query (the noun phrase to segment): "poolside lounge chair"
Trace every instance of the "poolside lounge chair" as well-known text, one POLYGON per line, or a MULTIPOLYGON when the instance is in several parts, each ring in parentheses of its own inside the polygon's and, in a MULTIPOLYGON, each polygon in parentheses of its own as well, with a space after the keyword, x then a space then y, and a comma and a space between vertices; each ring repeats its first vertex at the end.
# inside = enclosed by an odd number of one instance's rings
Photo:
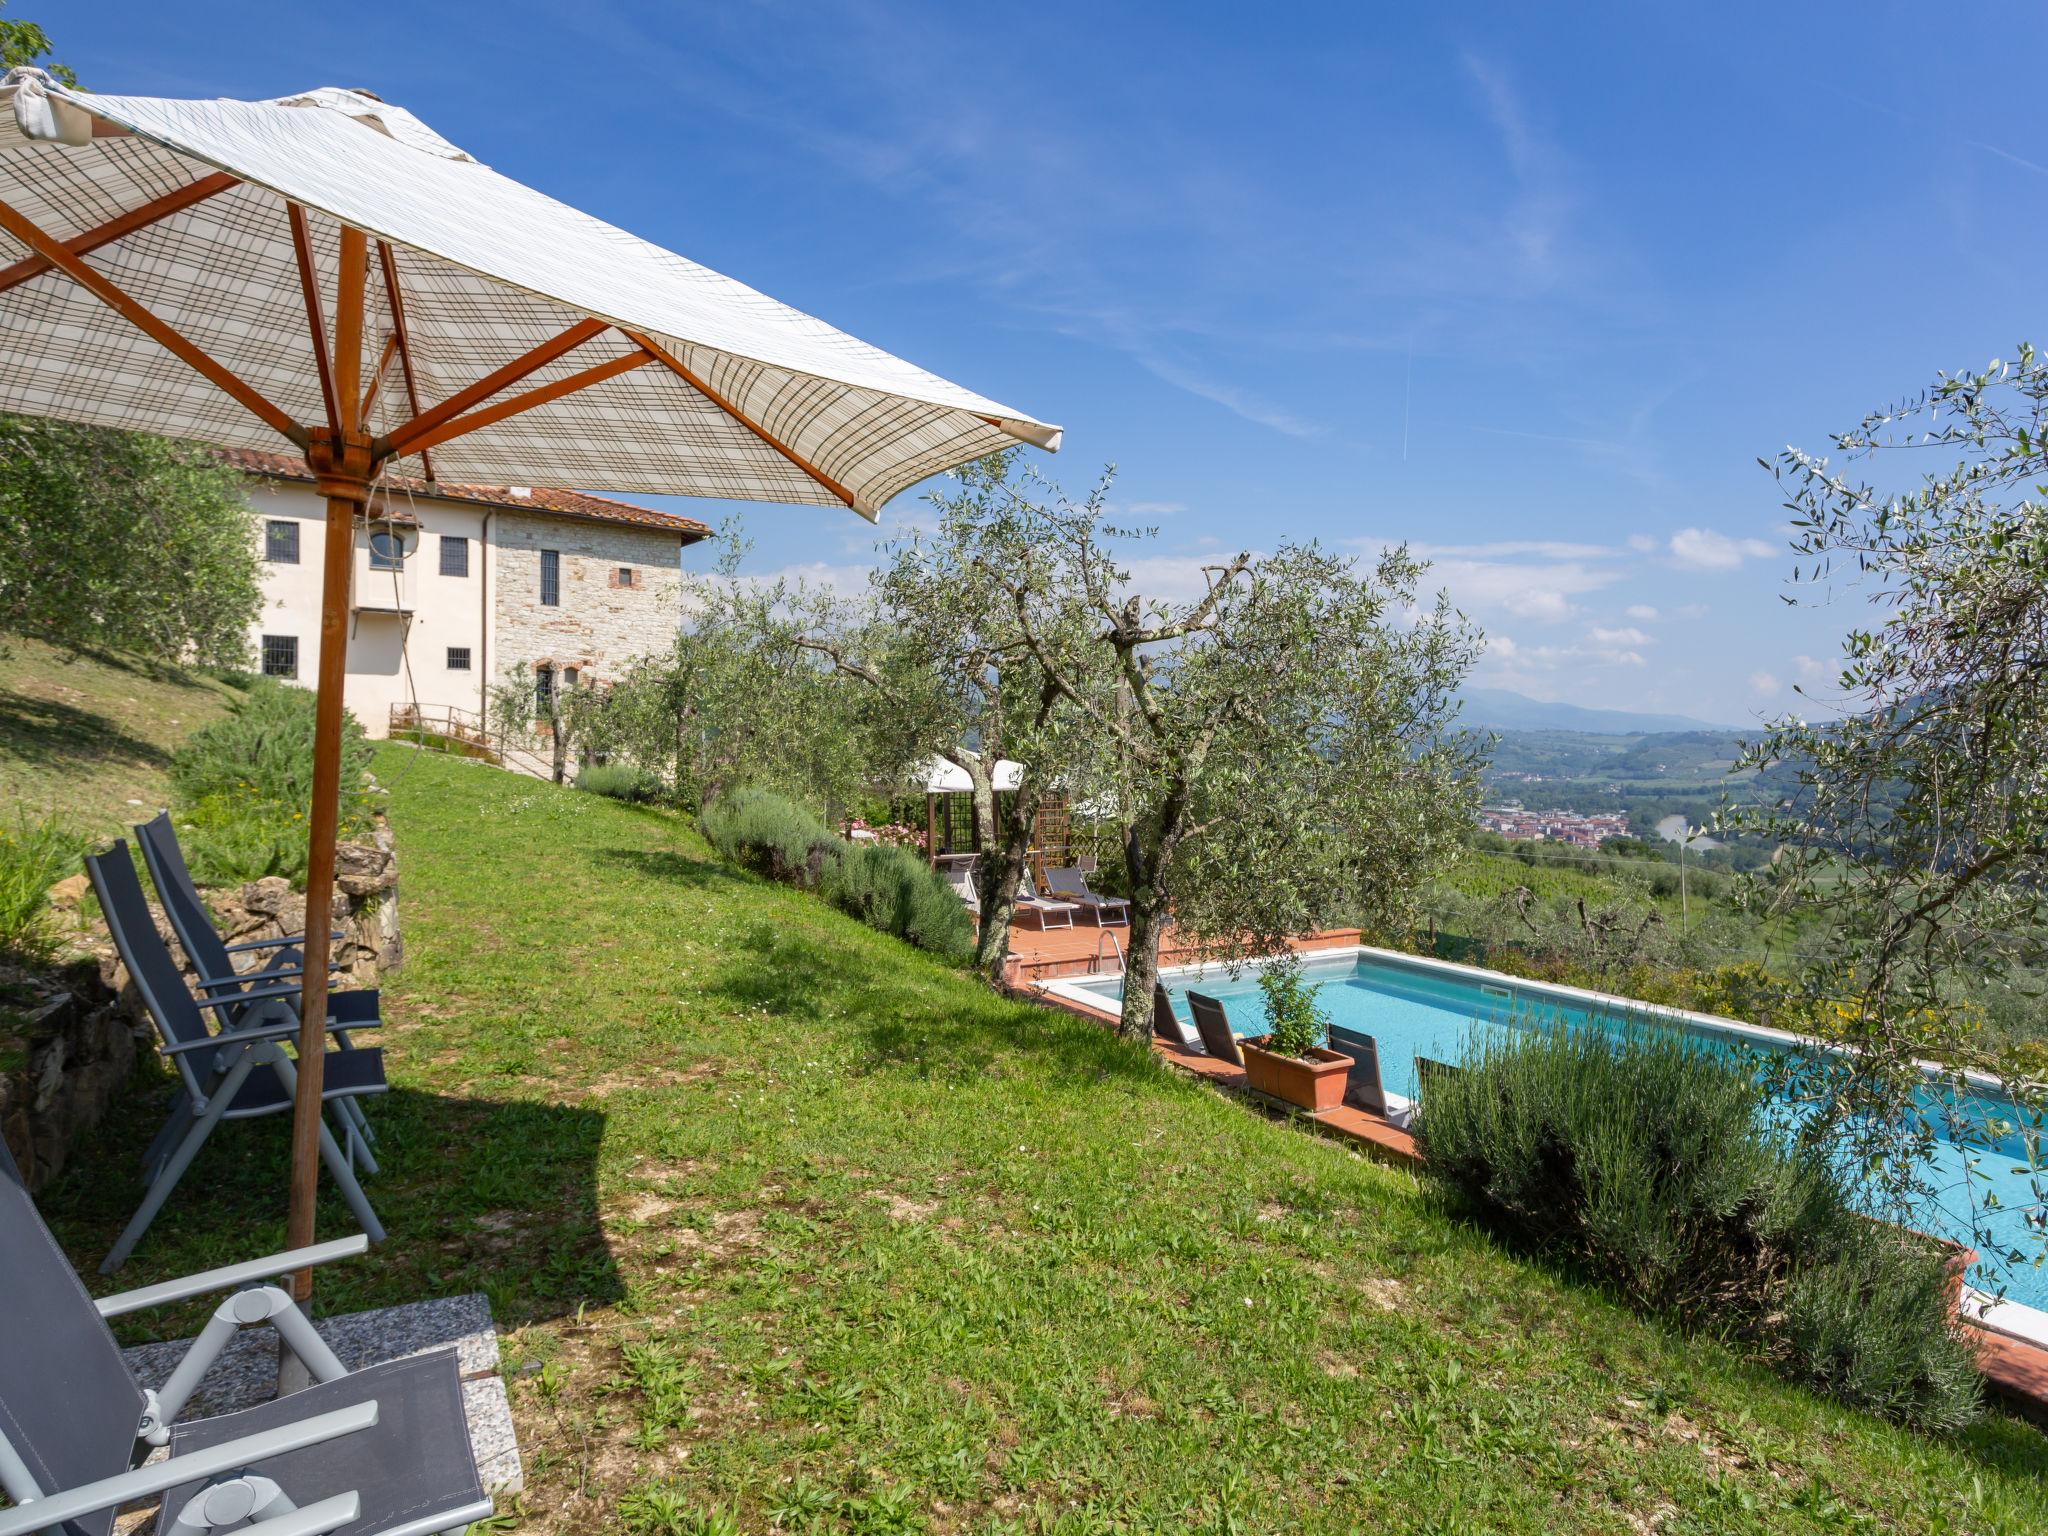
POLYGON ((415 1536, 456 1530, 491 1513, 467 1434, 457 1351, 448 1348, 349 1373, 283 1290, 264 1281, 363 1252, 361 1235, 93 1301, 47 1230, 4 1144, 0 1146, 0 1446, 0 1486, 13 1506, 0 1513, 0 1536, 59 1530, 66 1536, 109 1536, 117 1506, 164 1494, 156 1529, 165 1536, 190 1536, 231 1527, 255 1536, 415 1536), (273 1326, 317 1384, 244 1412, 174 1423, 214 1360, 241 1325, 273 1326), (131 1373, 104 1319, 217 1292, 230 1292, 163 1387, 147 1392, 131 1373), (169 1459, 138 1467, 136 1461, 158 1446, 169 1446, 169 1459))
POLYGON ((1047 868, 1046 885, 1049 892, 1057 898, 1076 903, 1081 909, 1090 913, 1099 926, 1119 925, 1128 926, 1130 905, 1127 899, 1097 894, 1091 890, 1083 873, 1077 868, 1061 869, 1047 868))
POLYGON ((980 912, 980 899, 975 885, 972 866, 958 861, 947 863, 944 868, 944 876, 949 886, 963 902, 970 914, 978 920, 980 912))
POLYGON ((1442 1078, 1454 1078, 1462 1074, 1463 1068, 1430 1057, 1416 1056, 1414 1060, 1418 1108, 1426 1103, 1432 1081, 1442 1078))
POLYGON ((1239 1066, 1244 1066, 1244 1058, 1236 1036, 1231 1028, 1223 1004, 1214 997, 1189 990, 1185 995, 1197 1030, 1208 1054, 1218 1060, 1239 1066))
MULTIPOLYGON (((207 1030, 204 1009, 223 1014, 299 990, 292 980, 228 998, 194 999, 150 914, 126 844, 117 843, 110 852, 86 857, 85 864, 112 937, 156 1028, 161 1052, 177 1071, 182 1093, 146 1157, 147 1194, 100 1268, 109 1274, 127 1259, 219 1121, 257 1118, 292 1110, 297 1070, 280 1043, 297 1036, 298 1024, 286 1021, 229 1023, 217 1035, 207 1030)), ((326 1102, 387 1091, 380 1048, 330 1052, 324 1062, 323 1093, 326 1102)), ((323 1122, 318 1137, 324 1163, 371 1241, 382 1241, 383 1231, 358 1182, 350 1161, 323 1122)), ((352 1122, 342 1122, 351 1144, 357 1139, 352 1122)))
MULTIPOLYGON (((226 997, 274 987, 278 981, 303 976, 302 934, 230 945, 222 939, 193 882, 168 812, 133 828, 162 907, 192 967, 203 995, 226 997), (248 972, 237 972, 232 956, 265 949, 277 951, 266 965, 248 972)), ((379 996, 374 988, 329 993, 328 1008, 336 1043, 343 1049, 354 1049, 352 1030, 380 1025, 379 996)), ((297 1022, 296 991, 245 1004, 225 1015, 229 1023, 297 1022)), ((377 1166, 366 1145, 375 1135, 363 1108, 349 1098, 336 1102, 363 1140, 353 1149, 373 1174, 377 1166)))
POLYGON ((1178 1017, 1172 1007, 1170 996, 1163 984, 1155 980, 1153 992, 1154 1035, 1178 1051, 1189 1054, 1207 1054, 1201 1038, 1192 1026, 1178 1017))
POLYGON ((1019 915, 1029 912, 1036 916, 1040 930, 1056 927, 1072 928, 1073 914, 1078 908, 1076 903, 1043 897, 1036 889, 1028 866, 1020 872, 1016 910, 1019 915))
POLYGON ((1385 1119, 1399 1128, 1406 1128, 1413 1118, 1413 1104, 1409 1100, 1385 1091, 1381 1075, 1376 1039, 1367 1033, 1332 1024, 1328 1030, 1330 1048, 1352 1058, 1344 1098, 1345 1104, 1385 1119))

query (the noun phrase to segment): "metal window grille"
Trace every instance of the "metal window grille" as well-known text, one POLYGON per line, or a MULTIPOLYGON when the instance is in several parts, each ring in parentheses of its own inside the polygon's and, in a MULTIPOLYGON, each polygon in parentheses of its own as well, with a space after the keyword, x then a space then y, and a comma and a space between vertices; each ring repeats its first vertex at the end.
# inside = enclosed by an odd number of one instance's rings
POLYGON ((467 646, 451 646, 447 648, 446 661, 447 669, 453 671, 467 671, 471 669, 471 648, 467 646))
POLYGON ((267 520, 265 526, 265 559, 271 563, 297 564, 300 560, 299 523, 286 520, 267 520))
POLYGON ((441 576, 467 577, 469 573, 469 540, 463 536, 441 536, 439 546, 441 576))
POLYGON ((298 678, 298 637, 265 635, 261 638, 261 667, 264 675, 289 679, 298 678))

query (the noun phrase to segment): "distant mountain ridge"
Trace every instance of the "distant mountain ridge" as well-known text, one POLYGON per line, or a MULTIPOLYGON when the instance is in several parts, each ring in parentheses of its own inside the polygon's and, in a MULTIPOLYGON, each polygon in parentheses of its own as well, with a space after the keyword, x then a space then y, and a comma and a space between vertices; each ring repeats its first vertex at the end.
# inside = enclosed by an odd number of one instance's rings
POLYGON ((1462 690, 1461 724, 1499 730, 1558 730, 1613 735, 1739 730, 1756 728, 1716 724, 1693 717, 1587 707, 1567 703, 1540 701, 1509 690, 1475 687, 1462 690))

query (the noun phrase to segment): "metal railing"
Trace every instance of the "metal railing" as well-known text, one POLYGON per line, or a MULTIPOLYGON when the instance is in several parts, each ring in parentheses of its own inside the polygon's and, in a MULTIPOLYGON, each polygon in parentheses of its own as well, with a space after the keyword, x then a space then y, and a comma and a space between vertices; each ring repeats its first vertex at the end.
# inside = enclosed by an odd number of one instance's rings
POLYGON ((1093 975, 1099 973, 1104 941, 1108 943, 1116 957, 1117 963, 1115 974, 1121 974, 1127 967, 1124 953, 1114 930, 1104 926, 1100 931, 1096 953, 1091 959, 1089 973, 1093 975))
POLYGON ((391 705, 388 734, 394 738, 415 740, 425 745, 425 738, 434 738, 444 749, 491 762, 509 770, 544 779, 553 779, 553 763, 547 758, 488 730, 483 714, 453 706, 403 703, 391 705))

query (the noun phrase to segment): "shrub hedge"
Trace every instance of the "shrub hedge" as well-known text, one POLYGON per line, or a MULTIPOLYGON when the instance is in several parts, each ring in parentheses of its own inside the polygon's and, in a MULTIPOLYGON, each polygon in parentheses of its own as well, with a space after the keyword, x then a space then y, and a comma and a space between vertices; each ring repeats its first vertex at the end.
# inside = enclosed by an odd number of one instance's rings
POLYGON ((579 789, 632 803, 649 803, 660 797, 663 787, 659 779, 642 769, 622 764, 590 764, 579 770, 574 785, 579 789))
POLYGON ((1944 1253, 1926 1241, 1867 1220, 1855 1209, 1850 1190, 1825 1157, 1796 1149, 1775 1129, 1756 1073, 1742 1059, 1664 1030, 1587 1027, 1490 1032, 1469 1053, 1462 1072, 1432 1080, 1416 1125, 1427 1172, 1510 1240, 1597 1278, 1639 1308, 1749 1344, 1782 1370, 1857 1406, 1929 1429, 1953 1428, 1976 1414, 1982 1387, 1948 1290, 1944 1253))
MULTIPOLYGON (((196 882, 221 886, 278 874, 304 885, 316 704, 314 692, 258 677, 233 705, 230 714, 193 732, 173 753, 168 772, 176 802, 180 841, 196 882)), ((364 830, 372 817, 367 773, 372 753, 359 722, 343 714, 339 833, 345 839, 364 830)))
POLYGON ((844 841, 813 813, 785 797, 766 790, 745 788, 726 792, 707 804, 700 815, 700 829, 721 857, 768 878, 819 892, 829 901, 869 925, 954 961, 964 961, 972 951, 972 923, 963 905, 941 877, 910 849, 844 841))

